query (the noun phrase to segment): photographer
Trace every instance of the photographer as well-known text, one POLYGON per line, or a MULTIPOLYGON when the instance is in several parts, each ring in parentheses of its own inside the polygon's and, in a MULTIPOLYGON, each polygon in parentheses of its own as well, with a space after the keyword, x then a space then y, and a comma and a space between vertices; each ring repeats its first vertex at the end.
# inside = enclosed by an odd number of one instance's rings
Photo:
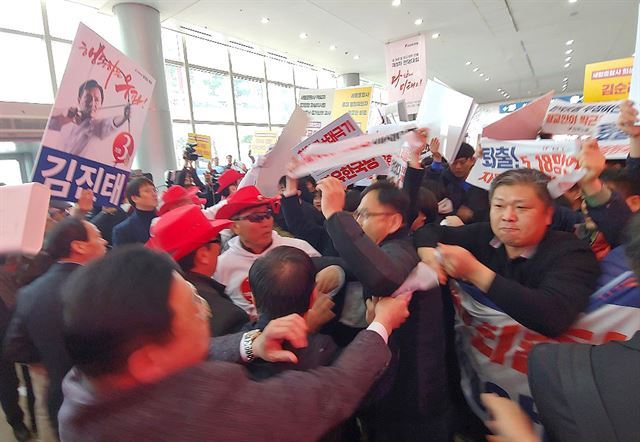
POLYGON ((206 186, 199 178, 196 171, 195 163, 200 156, 196 152, 195 148, 196 144, 194 143, 187 143, 187 146, 184 150, 183 155, 183 159, 185 162, 183 169, 177 172, 174 184, 185 187, 197 186, 201 192, 206 192, 206 186))

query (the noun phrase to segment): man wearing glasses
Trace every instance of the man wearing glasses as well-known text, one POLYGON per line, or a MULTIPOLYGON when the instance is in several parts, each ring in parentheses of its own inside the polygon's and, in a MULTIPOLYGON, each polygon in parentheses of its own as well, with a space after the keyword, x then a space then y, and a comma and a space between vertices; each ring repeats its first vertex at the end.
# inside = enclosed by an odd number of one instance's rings
MULTIPOLYGON (((407 441, 411 440, 432 441, 449 441, 448 421, 447 377, 445 369, 445 347, 441 292, 434 280, 435 287, 425 291, 416 290, 409 305, 410 317, 389 342, 394 356, 389 373, 396 372, 389 390, 363 419, 373 441, 407 441)), ((320 181, 317 186, 322 192, 321 208, 326 219, 325 227, 339 255, 346 263, 345 268, 362 284, 364 297, 369 307, 373 297, 390 297, 401 287, 420 260, 409 238, 406 219, 409 206, 409 196, 390 182, 380 181, 366 188, 359 205, 353 215, 344 211, 345 193, 339 180, 329 177, 320 181)))
POLYGON ((227 199, 227 203, 220 208, 216 214, 216 219, 229 219, 233 221, 231 228, 236 236, 229 241, 229 249, 219 257, 214 279, 226 286, 226 292, 236 305, 242 308, 253 319, 257 319, 257 313, 248 279, 249 270, 254 261, 275 247, 286 245, 300 249, 312 257, 319 257, 320 253, 302 239, 283 237, 273 230, 273 214, 279 207, 278 198, 267 198, 261 195, 258 189, 253 186, 248 186, 239 190, 227 199))
POLYGON ((433 163, 425 170, 425 178, 438 182, 444 187, 446 197, 450 200, 453 208, 450 212, 440 210, 441 215, 456 215, 465 223, 488 221, 489 204, 487 191, 467 183, 466 180, 476 161, 475 152, 472 146, 463 142, 454 160, 446 167, 443 163, 443 158, 439 151, 439 143, 433 143, 430 147, 433 157, 433 163))

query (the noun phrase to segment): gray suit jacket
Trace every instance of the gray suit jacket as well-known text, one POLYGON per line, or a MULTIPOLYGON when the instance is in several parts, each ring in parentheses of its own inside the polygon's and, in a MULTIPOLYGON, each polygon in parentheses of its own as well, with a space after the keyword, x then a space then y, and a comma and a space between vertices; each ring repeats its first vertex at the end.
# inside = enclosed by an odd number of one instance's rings
MULTIPOLYGON (((63 385, 65 400, 59 415, 61 441, 66 442, 83 441, 134 441, 143 440, 166 441, 314 441, 351 415, 376 378, 385 370, 390 357, 389 350, 380 336, 376 332, 362 331, 333 365, 308 372, 290 371, 260 383, 250 380, 244 367, 237 364, 215 361, 202 363, 179 372, 157 383, 97 396, 88 389, 79 372, 75 369, 70 372, 63 385)), ((239 360, 239 334, 213 340, 213 348, 220 347, 218 354, 229 360, 239 360)))
POLYGON ((539 344, 533 348, 528 357, 528 376, 531 390, 546 432, 553 442, 591 441, 622 442, 637 442, 640 438, 640 330, 629 341, 614 341, 598 346, 586 344, 539 344))

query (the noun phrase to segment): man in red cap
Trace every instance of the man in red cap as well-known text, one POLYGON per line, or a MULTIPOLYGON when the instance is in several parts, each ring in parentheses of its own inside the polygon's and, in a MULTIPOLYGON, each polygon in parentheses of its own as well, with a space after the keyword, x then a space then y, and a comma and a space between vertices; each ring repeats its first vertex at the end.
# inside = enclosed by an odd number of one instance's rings
POLYGON ((238 189, 239 182, 245 175, 233 169, 229 169, 220 175, 217 181, 218 186, 215 193, 221 195, 224 200, 228 198, 235 193, 238 189))
MULTIPOLYGON (((319 252, 302 239, 282 237, 273 230, 274 221, 273 216, 279 208, 279 197, 267 198, 261 195, 258 189, 252 185, 240 189, 228 198, 216 214, 216 219, 229 219, 233 221, 232 230, 237 235, 228 242, 229 249, 220 256, 214 278, 226 286, 226 292, 236 305, 244 309, 253 319, 257 318, 257 313, 248 279, 249 269, 255 260, 274 248, 283 245, 295 247, 305 252, 311 257, 320 257, 319 252)), ((337 285, 343 285, 344 278, 330 276, 330 280, 336 282, 328 287, 323 282, 324 288, 321 292, 326 293, 337 285)), ((328 273, 341 271, 332 266, 333 270, 322 273, 320 278, 328 277, 328 273)))
POLYGON ((215 314, 209 318, 212 337, 238 332, 249 320, 248 315, 225 295, 225 287, 211 278, 216 269, 220 250, 220 231, 230 226, 232 222, 224 219, 214 220, 207 219, 198 206, 193 204, 188 204, 169 211, 158 218, 158 222, 151 227, 152 238, 146 245, 151 248, 167 252, 181 267, 185 273, 185 279, 191 283, 208 303, 215 314))
POLYGON ((197 193, 199 189, 195 185, 187 189, 181 186, 175 185, 168 188, 162 195, 162 203, 158 211, 158 215, 161 216, 170 211, 179 207, 187 205, 195 205, 200 206, 206 203, 206 199, 200 198, 198 197, 197 193))

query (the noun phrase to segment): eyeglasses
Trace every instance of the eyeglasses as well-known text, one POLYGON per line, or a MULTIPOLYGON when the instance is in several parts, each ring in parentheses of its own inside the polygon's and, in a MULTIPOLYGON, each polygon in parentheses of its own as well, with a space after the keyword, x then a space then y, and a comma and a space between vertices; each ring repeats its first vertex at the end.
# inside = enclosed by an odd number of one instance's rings
POLYGON ((239 221, 246 220, 252 223, 257 223, 263 221, 263 220, 272 218, 274 214, 272 210, 268 209, 267 211, 263 212, 258 212, 249 214, 244 216, 230 218, 234 221, 239 221))
POLYGON ((198 308, 198 312, 197 316, 203 320, 209 320, 212 316, 212 312, 210 306, 206 300, 198 294, 197 288, 193 284, 189 283, 192 290, 193 301, 198 308))
POLYGON ((357 210, 353 212, 353 217, 357 220, 362 217, 365 221, 366 220, 371 217, 380 216, 388 216, 396 214, 397 213, 391 212, 369 212, 365 209, 366 210, 357 210))

